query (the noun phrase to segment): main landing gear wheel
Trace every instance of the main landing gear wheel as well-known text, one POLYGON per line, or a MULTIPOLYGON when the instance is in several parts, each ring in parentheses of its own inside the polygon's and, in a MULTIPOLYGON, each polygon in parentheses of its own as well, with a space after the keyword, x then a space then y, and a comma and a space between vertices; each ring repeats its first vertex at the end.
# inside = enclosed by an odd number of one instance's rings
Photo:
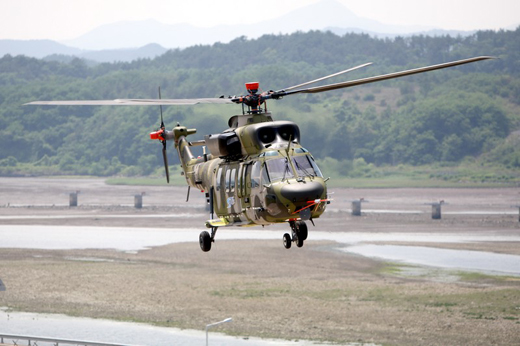
POLYGON ((206 231, 201 232, 199 237, 199 241, 200 247, 203 252, 207 252, 211 250, 212 242, 213 244, 215 236, 217 229, 217 227, 212 227, 211 235, 206 231))
POLYGON ((304 245, 304 241, 307 239, 308 233, 307 224, 303 221, 289 221, 292 231, 292 238, 288 233, 284 234, 283 239, 283 244, 286 249, 291 249, 291 242, 295 242, 297 247, 301 247, 304 245))
POLYGON ((297 247, 301 248, 302 246, 303 248, 304 242, 304 241, 300 236, 296 235, 296 239, 295 240, 297 247))
POLYGON ((303 221, 296 221, 295 224, 297 236, 302 239, 302 241, 306 240, 308 236, 308 231, 307 224, 303 221))

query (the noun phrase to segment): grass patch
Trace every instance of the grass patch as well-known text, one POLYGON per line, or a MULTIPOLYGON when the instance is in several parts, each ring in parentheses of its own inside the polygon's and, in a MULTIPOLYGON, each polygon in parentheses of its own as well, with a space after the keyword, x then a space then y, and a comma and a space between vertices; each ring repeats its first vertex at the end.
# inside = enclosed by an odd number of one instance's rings
POLYGON ((517 171, 494 167, 483 167, 475 164, 452 166, 433 165, 425 166, 412 166, 406 165, 377 167, 371 164, 365 165, 361 162, 354 162, 354 168, 343 175, 340 174, 342 166, 338 164, 334 165, 335 161, 327 160, 317 160, 324 165, 324 175, 330 174, 331 178, 327 185, 334 187, 373 188, 480 188, 513 187, 520 186, 520 175, 517 171))
POLYGON ((503 319, 508 320, 516 321, 520 319, 518 317, 508 316, 504 316, 503 319))
POLYGON ((375 274, 392 275, 399 276, 403 274, 403 267, 408 267, 410 266, 398 263, 389 262, 385 262, 381 267, 375 270, 375 274))
POLYGON ((233 288, 231 289, 219 290, 215 290, 210 292, 211 295, 217 297, 230 297, 240 299, 260 299, 274 297, 284 296, 290 293, 289 289, 279 288, 267 288, 263 289, 259 288, 233 288))
POLYGON ((520 277, 513 276, 509 276, 493 275, 475 272, 462 272, 460 271, 455 273, 458 275, 462 281, 469 281, 473 282, 478 281, 492 281, 499 282, 516 281, 520 280, 520 277))
POLYGON ((462 187, 467 188, 481 188, 500 187, 509 186, 506 184, 488 182, 490 183, 473 183, 461 182, 447 181, 435 179, 431 179, 426 176, 417 176, 411 177, 404 175, 402 176, 396 175, 388 176, 374 178, 353 178, 343 177, 332 179, 328 182, 328 186, 333 187, 362 188, 458 188, 462 187))

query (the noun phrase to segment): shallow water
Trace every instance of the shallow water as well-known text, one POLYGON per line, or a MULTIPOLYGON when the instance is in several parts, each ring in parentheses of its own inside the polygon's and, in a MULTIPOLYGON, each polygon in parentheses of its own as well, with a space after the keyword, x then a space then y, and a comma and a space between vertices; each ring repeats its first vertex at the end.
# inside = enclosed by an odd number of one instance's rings
MULTIPOLYGON (((174 328, 157 327, 144 324, 121 322, 106 320, 70 317, 65 315, 10 312, 0 308, 0 333, 9 334, 59 338, 86 341, 92 341, 133 345, 165 346, 186 345, 205 345, 206 335, 204 331, 190 330, 182 330, 174 328)), ((264 346, 287 345, 301 346, 320 345, 307 341, 266 340, 257 338, 231 337, 217 332, 219 325, 210 330, 208 341, 210 345, 249 346, 264 346)), ((37 342, 39 346, 52 345, 48 343, 37 342)), ((233 321, 232 323, 240 323, 240 321, 233 321)), ((21 340, 18 344, 22 344, 21 340)))
MULTIPOLYGON (((411 246, 363 245, 361 243, 390 241, 403 242, 464 243, 476 242, 520 241, 520 235, 503 235, 492 231, 475 234, 467 233, 446 233, 352 232, 309 232, 308 241, 326 240, 348 245, 342 250, 360 255, 442 268, 452 268, 520 275, 520 256, 504 255, 474 251, 437 249, 433 248, 411 246)), ((17 225, 0 225, 0 248, 61 249, 115 249, 119 251, 133 252, 173 243, 186 242, 198 242, 198 236, 202 229, 187 229, 100 227, 17 225)), ((219 229, 218 240, 281 240, 284 231, 274 231, 247 229, 219 229)))

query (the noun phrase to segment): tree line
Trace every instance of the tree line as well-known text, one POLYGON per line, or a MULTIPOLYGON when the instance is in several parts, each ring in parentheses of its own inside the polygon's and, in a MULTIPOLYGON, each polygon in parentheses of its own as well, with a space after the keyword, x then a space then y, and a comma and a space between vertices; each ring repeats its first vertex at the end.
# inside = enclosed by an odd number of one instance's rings
MULTIPOLYGON (((345 175, 353 162, 360 159, 373 165, 428 164, 439 162, 460 162, 469 158, 483 157, 491 164, 520 167, 520 156, 510 135, 520 128, 520 28, 514 31, 480 31, 468 37, 431 37, 419 35, 405 38, 379 39, 363 34, 338 35, 316 31, 286 35, 267 35, 251 40, 241 36, 229 43, 170 50, 156 59, 142 59, 127 63, 105 63, 92 66, 79 59, 72 59, 69 63, 6 55, 0 59, 0 174, 37 174, 148 175, 161 168, 160 146, 149 140, 147 134, 158 126, 159 107, 38 107, 21 105, 32 100, 144 98, 157 97, 157 87, 161 86, 164 98, 218 97, 245 93, 244 82, 259 80, 264 89, 280 89, 370 61, 375 64, 338 80, 358 78, 481 55, 492 55, 500 59, 350 89, 306 96, 297 95, 269 105, 277 119, 291 119, 298 123, 302 132, 302 143, 318 158, 328 158, 344 163, 345 175)), ((165 123, 172 127, 178 122, 197 128, 199 137, 224 130, 229 116, 242 111, 235 106, 165 107, 165 123)))

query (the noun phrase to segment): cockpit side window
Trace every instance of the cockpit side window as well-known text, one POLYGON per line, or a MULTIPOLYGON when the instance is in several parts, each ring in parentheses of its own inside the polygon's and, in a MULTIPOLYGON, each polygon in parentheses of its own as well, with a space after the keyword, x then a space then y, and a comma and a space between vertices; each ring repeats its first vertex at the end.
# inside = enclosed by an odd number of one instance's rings
POLYGON ((323 175, 320 169, 312 156, 309 155, 308 158, 312 165, 317 176, 323 178, 323 175))
POLYGON ((255 188, 260 186, 261 165, 262 164, 258 161, 256 161, 253 165, 251 172, 251 188, 255 188))
POLYGON ((263 184, 270 183, 270 179, 269 178, 267 169, 264 164, 264 166, 261 173, 262 175, 262 182, 263 184))

